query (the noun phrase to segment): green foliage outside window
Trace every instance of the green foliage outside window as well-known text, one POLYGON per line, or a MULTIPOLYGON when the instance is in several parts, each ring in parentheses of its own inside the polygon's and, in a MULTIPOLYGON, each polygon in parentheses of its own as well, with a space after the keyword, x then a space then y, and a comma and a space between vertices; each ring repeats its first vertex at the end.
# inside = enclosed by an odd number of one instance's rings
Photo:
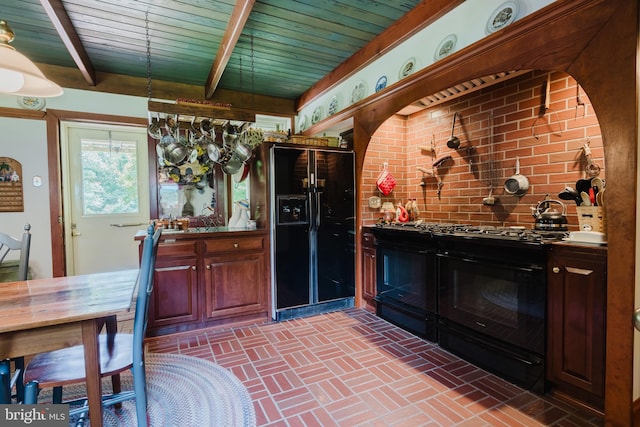
POLYGON ((83 214, 87 215, 104 214, 117 214, 138 213, 139 209, 138 198, 138 179, 137 175, 135 143, 131 143, 131 147, 123 147, 118 150, 82 150, 82 157, 83 214))

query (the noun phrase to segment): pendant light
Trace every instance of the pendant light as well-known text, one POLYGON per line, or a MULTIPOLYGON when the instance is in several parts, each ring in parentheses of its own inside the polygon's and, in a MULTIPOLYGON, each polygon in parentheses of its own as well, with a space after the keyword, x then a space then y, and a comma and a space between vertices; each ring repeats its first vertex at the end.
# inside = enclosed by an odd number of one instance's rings
POLYGON ((37 66, 26 57, 15 50, 15 48, 9 45, 14 39, 14 34, 6 21, 0 19, 0 93, 5 93, 15 95, 37 97, 52 97, 61 95, 63 92, 61 87, 55 83, 47 79, 37 66))

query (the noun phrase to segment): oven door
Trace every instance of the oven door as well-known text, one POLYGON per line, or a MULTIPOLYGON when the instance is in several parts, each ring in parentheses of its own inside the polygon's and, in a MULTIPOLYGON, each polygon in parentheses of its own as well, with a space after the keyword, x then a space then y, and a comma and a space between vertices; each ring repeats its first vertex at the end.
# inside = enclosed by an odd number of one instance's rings
POLYGON ((435 249, 428 249, 428 243, 405 244, 377 239, 377 280, 376 311, 377 315, 411 332, 434 342, 437 340, 437 319, 436 315, 437 297, 435 249))
POLYGON ((501 341, 544 355, 545 337, 546 289, 545 288, 545 269, 543 265, 513 264, 488 258, 472 257, 462 254, 446 252, 438 254, 438 270, 440 282, 439 316, 501 341))
POLYGON ((406 247, 389 245, 380 245, 378 251, 377 278, 378 276, 377 295, 380 300, 391 300, 424 311, 435 312, 436 297, 435 288, 435 268, 429 268, 430 265, 435 265, 433 261, 434 252, 416 248, 412 249, 406 247))

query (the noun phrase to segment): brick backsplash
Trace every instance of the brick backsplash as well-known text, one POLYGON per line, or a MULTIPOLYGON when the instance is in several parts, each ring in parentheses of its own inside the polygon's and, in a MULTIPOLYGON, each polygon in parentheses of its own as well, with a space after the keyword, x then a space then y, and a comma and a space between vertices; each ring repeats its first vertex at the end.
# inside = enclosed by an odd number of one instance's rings
MULTIPOLYGON (((558 72, 534 71, 409 116, 396 115, 385 122, 373 136, 367 149, 362 175, 363 225, 372 225, 381 217, 380 211, 369 207, 368 198, 379 195, 385 201, 406 203, 409 198, 416 198, 420 211, 420 218, 426 221, 463 223, 500 226, 521 225, 531 228, 535 225, 531 209, 549 193, 550 198, 558 200, 558 194, 566 186, 575 187, 576 180, 587 177, 582 147, 588 140, 594 162, 602 168, 599 176, 604 179, 604 153, 598 121, 587 95, 571 76, 558 72), (504 191, 504 181, 515 173, 516 157, 520 160, 520 173, 528 178, 531 188, 520 198, 504 191), (376 179, 386 162, 398 185, 390 195, 384 196, 377 190, 376 179), (437 169, 443 183, 441 195, 437 196, 437 180, 433 177, 427 177, 425 187, 420 186, 424 175, 416 167, 431 170, 434 161, 449 154, 453 159, 437 169), (460 140, 460 150, 447 148, 454 112, 458 113, 454 133, 460 140), (546 79, 551 76, 550 108, 544 113, 546 79), (491 184, 497 201, 494 206, 483 206, 482 199, 488 196, 491 184), (432 140, 436 150, 435 157, 422 150, 419 146, 431 146, 432 140), (578 98, 586 105, 577 107, 578 98)), ((578 230, 578 223, 575 203, 562 201, 566 206, 570 230, 578 230)))

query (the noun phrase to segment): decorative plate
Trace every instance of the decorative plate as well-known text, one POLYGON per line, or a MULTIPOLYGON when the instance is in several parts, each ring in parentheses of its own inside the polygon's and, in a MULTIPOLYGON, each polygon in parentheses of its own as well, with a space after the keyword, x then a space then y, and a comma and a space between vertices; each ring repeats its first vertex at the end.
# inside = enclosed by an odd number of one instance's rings
POLYGON ((352 91, 351 98, 351 104, 355 103, 362 99, 366 96, 367 91, 367 87, 366 82, 362 81, 359 81, 354 87, 352 91))
POLYGON ((337 96, 333 96, 330 101, 328 105, 327 111, 327 115, 330 116, 334 114, 338 111, 339 106, 338 104, 338 100, 337 96))
POLYGON ((416 71, 417 65, 416 59, 412 57, 408 59, 407 59, 402 66, 399 71, 399 79, 402 79, 406 77, 416 71))
POLYGON ((516 1, 508 1, 499 6, 491 15, 487 23, 486 30, 488 35, 489 34, 493 33, 509 25, 514 22, 518 14, 519 6, 516 1))
POLYGON ((307 128, 308 124, 308 119, 306 115, 304 114, 303 114, 299 116, 298 123, 298 128, 297 130, 298 132, 303 131, 307 128))
POLYGON ((457 41, 457 37, 454 33, 445 37, 439 44, 435 51, 434 56, 434 61, 437 61, 445 57, 454 51, 457 41))
POLYGON ((375 87, 375 92, 377 92, 385 88, 387 84, 387 77, 386 75, 382 75, 377 81, 375 87))
POLYGON ((318 122, 322 119, 322 106, 317 106, 319 107, 316 107, 312 114, 311 121, 312 124, 316 124, 318 122))
POLYGON ((33 110, 39 110, 43 109, 46 104, 45 98, 35 97, 23 96, 19 96, 17 99, 18 105, 23 108, 33 110))

